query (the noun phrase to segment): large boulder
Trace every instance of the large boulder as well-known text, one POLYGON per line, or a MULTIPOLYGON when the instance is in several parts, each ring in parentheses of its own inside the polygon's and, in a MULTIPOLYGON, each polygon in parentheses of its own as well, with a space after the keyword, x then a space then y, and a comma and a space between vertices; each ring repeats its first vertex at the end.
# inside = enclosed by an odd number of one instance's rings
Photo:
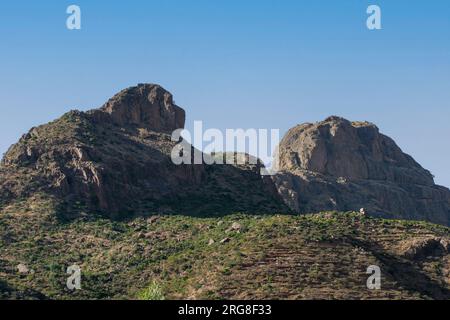
POLYGON ((277 168, 280 172, 274 178, 280 193, 290 208, 298 212, 314 212, 328 210, 358 210, 364 207, 369 214, 385 217, 426 220, 448 225, 450 221, 450 190, 434 184, 433 176, 429 171, 423 168, 410 156, 404 153, 392 139, 380 133, 378 128, 370 122, 351 122, 345 119, 333 116, 314 124, 309 123, 296 126, 287 133, 280 143, 277 168))

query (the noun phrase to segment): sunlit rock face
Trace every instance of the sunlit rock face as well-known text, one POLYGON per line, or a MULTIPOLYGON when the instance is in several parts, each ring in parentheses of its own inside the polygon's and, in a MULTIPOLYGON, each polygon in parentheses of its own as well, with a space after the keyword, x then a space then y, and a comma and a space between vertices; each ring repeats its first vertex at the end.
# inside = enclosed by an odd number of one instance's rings
POLYGON ((281 141, 279 149, 278 174, 274 178, 280 193, 291 208, 298 212, 315 212, 325 210, 358 210, 364 207, 369 214, 387 217, 426 220, 448 225, 450 221, 450 191, 446 188, 435 185, 432 174, 421 166, 410 156, 404 153, 392 139, 382 134, 374 124, 366 122, 351 122, 345 119, 333 116, 321 122, 298 125, 290 130, 281 141))
POLYGON ((120 92, 113 97, 103 106, 98 110, 93 113, 97 114, 103 112, 109 115, 112 122, 120 126, 132 125, 148 129, 159 132, 172 133, 175 129, 184 128, 185 120, 185 111, 173 103, 173 95, 159 85, 151 84, 140 84, 140 85, 126 89, 120 92))

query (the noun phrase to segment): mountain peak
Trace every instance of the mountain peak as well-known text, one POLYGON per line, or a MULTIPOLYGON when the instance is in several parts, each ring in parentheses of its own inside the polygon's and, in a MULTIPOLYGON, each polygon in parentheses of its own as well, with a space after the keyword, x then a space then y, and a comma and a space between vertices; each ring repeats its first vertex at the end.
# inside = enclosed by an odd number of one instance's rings
POLYGON ((127 88, 121 91, 108 100, 100 109, 91 111, 97 120, 104 121, 109 121, 120 126, 135 126, 149 129, 154 131, 168 133, 180 128, 184 128, 185 120, 185 111, 174 103, 172 94, 159 85, 155 84, 139 84, 136 86, 127 88))

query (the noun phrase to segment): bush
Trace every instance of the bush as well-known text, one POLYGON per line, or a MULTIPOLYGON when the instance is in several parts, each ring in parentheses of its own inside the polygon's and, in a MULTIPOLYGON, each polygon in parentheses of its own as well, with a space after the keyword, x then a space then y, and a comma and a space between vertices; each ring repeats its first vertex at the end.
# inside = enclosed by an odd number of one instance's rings
POLYGON ((163 294, 161 286, 155 281, 153 281, 148 287, 141 292, 139 293, 138 298, 141 300, 165 300, 164 294, 163 294))

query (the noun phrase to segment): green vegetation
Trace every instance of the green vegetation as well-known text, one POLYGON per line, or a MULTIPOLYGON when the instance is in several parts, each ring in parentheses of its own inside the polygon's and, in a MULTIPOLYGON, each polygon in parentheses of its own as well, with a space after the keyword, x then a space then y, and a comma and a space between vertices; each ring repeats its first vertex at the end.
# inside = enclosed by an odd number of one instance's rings
POLYGON ((138 298, 141 300, 165 300, 161 287, 154 281, 145 289, 138 294, 138 298))
POLYGON ((4 208, 0 214, 0 274, 3 298, 24 297, 44 297, 52 299, 176 299, 195 298, 218 299, 249 299, 262 298, 287 299, 332 298, 343 299, 426 298, 449 298, 448 255, 436 255, 424 261, 411 261, 402 256, 402 247, 410 241, 431 236, 449 238, 449 228, 422 222, 374 219, 355 213, 328 212, 302 216, 276 214, 272 215, 252 215, 238 213, 221 217, 202 218, 183 215, 148 216, 122 221, 114 221, 88 214, 79 219, 62 222, 55 217, 55 206, 51 199, 35 197, 4 208), (367 266, 375 264, 387 271, 383 276, 383 291, 370 291, 365 287, 367 266), (67 267, 74 264, 80 265, 82 272, 82 290, 73 292, 66 289, 67 267), (26 274, 18 274, 17 264, 25 264, 31 271, 26 274))

